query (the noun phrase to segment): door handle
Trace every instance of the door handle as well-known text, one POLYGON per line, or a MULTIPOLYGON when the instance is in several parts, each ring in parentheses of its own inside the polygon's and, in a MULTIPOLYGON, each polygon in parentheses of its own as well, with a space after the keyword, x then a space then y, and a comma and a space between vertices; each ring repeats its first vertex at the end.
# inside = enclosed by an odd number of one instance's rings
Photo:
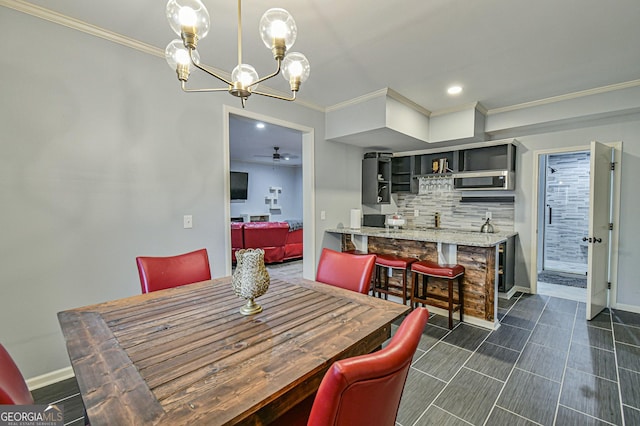
POLYGON ((603 239, 599 238, 584 237, 583 236, 582 241, 587 241, 590 243, 601 243, 603 239))
POLYGON ((552 224, 552 207, 548 204, 547 203, 548 211, 548 224, 552 224))

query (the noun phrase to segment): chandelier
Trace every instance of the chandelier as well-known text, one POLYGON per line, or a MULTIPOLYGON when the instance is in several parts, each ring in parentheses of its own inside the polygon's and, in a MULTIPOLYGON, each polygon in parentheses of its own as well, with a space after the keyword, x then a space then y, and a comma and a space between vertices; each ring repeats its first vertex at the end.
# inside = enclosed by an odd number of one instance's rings
POLYGON ((238 65, 233 69, 230 80, 200 65, 200 57, 197 50, 198 41, 206 36, 210 28, 210 18, 207 10, 200 0, 169 0, 166 9, 166 15, 171 27, 181 38, 173 40, 165 49, 165 57, 170 67, 175 70, 183 92, 206 92, 227 91, 232 95, 240 98, 243 108, 248 97, 253 94, 289 101, 294 101, 301 84, 308 78, 310 71, 309 62, 303 54, 296 52, 285 53, 294 45, 297 34, 297 28, 292 16, 285 9, 273 8, 265 12, 260 21, 259 26, 261 37, 267 48, 271 49, 273 56, 277 63, 277 69, 271 74, 260 78, 253 66, 242 62, 242 39, 241 0, 238 0, 238 65), (228 87, 214 88, 186 88, 192 66, 225 83, 228 87), (288 97, 258 91, 258 84, 281 73, 289 83, 292 96, 288 97))

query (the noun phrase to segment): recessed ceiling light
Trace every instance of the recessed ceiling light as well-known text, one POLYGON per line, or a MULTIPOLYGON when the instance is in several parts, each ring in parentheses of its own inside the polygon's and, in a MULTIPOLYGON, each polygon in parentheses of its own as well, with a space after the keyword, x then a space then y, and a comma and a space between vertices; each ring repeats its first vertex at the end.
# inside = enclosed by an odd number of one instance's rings
POLYGON ((451 95, 456 95, 461 93, 462 91, 462 87, 458 85, 452 85, 454 86, 450 86, 447 90, 447 93, 451 95))
POLYGON ((260 122, 256 124, 256 126, 258 129, 262 129, 265 128, 265 124, 261 122, 260 122))

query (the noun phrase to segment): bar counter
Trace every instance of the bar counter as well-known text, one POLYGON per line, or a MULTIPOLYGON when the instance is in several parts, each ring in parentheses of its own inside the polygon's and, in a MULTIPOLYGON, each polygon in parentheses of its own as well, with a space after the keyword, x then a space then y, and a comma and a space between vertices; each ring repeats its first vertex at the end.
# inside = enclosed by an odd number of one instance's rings
MULTIPOLYGON (((327 233, 341 235, 341 247, 343 251, 355 249, 372 253, 386 253, 446 264, 459 264, 465 267, 465 274, 463 279, 464 311, 464 321, 490 328, 499 326, 495 315, 497 302, 496 298, 498 275, 501 271, 499 263, 500 255, 500 244, 517 235, 514 231, 487 233, 454 229, 395 229, 368 227, 357 229, 343 228, 327 229, 327 233)), ((432 277, 429 281, 429 293, 444 295, 446 284, 444 280, 432 277)), ((395 270, 390 278, 390 285, 400 286, 400 272, 395 270)), ((433 306, 442 309, 435 299, 433 306)), ((411 279, 408 286, 412 287, 411 279)))
POLYGON ((395 230, 390 228, 362 227, 360 229, 342 228, 329 229, 325 232, 344 234, 386 238, 391 238, 418 241, 461 245, 481 247, 493 247, 518 234, 512 231, 507 231, 492 233, 483 233, 475 231, 446 228, 402 229, 395 230))

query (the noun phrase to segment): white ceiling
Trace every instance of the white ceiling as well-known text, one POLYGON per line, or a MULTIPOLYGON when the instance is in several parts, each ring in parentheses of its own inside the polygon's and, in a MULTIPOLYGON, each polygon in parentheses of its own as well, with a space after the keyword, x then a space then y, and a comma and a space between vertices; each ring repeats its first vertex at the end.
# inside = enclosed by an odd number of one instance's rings
POLYGON ((230 155, 230 160, 296 167, 302 165, 302 135, 300 131, 291 129, 268 123, 264 123, 245 117, 232 114, 229 121, 230 155), (280 160, 274 160, 273 155, 275 151, 274 147, 279 147, 280 160), (256 127, 260 122, 264 127, 256 127))
MULTIPOLYGON (((257 26, 262 12, 272 7, 283 7, 293 15, 298 27, 298 39, 292 50, 304 53, 311 63, 311 76, 302 86, 298 96, 299 100, 325 108, 388 87, 430 111, 438 112, 477 102, 489 110, 640 79, 640 0, 404 0, 373 2, 366 0, 255 0, 243 3, 243 61, 253 65, 261 76, 270 73, 274 66, 271 54, 264 46, 258 35, 257 26), (446 88, 453 83, 463 85, 463 93, 454 97, 447 95, 446 88)), ((32 0, 31 3, 163 49, 175 36, 165 18, 165 0, 113 0, 101 2, 70 0, 32 0)), ((229 72, 237 62, 236 35, 236 0, 203 0, 212 17, 212 27, 208 36, 199 43, 201 62, 229 72)), ((268 86, 280 91, 287 91, 287 84, 281 77, 267 81, 268 86)), ((161 72, 171 72, 165 65, 161 72)))

